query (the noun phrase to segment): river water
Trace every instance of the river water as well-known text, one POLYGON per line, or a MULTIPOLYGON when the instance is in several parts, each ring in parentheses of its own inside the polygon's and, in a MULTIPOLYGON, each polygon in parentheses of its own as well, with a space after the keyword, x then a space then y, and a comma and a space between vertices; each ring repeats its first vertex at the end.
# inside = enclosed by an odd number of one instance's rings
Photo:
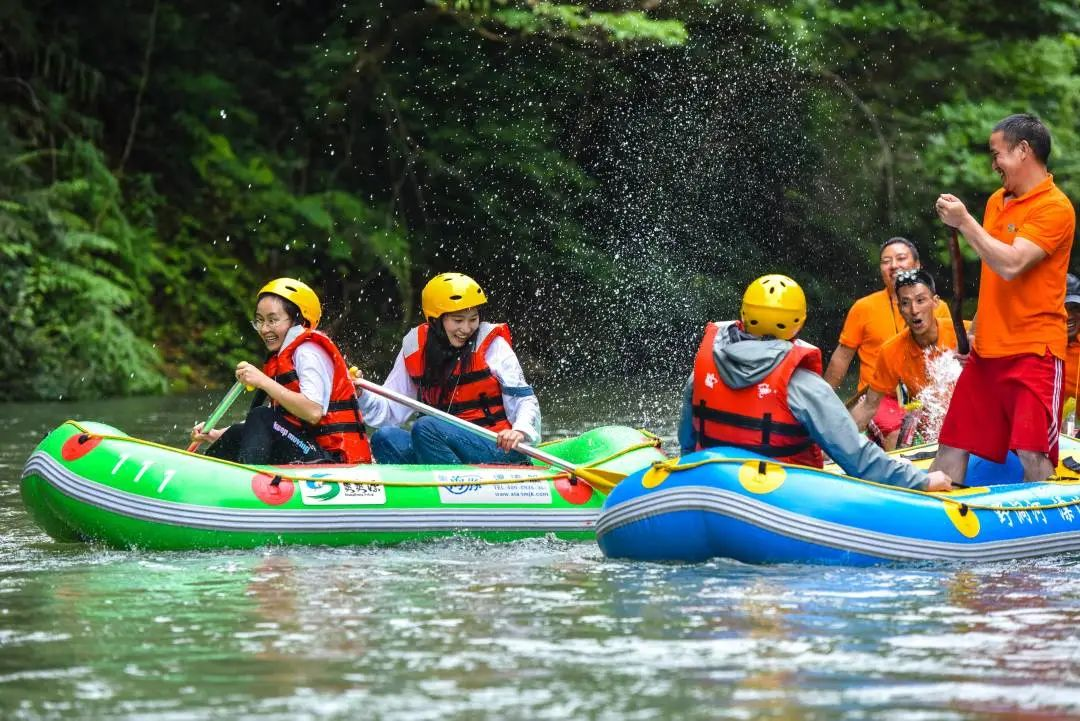
MULTIPOLYGON (((20 504, 18 484, 22 464, 41 436, 67 418, 105 421, 135 435, 181 445, 187 429, 215 400, 205 397, 0 405, 0 719, 657 719, 661 718, 894 719, 1077 718, 1080 708, 1080 557, 975 566, 899 566, 864 569, 799 566, 752 567, 720 560, 698 565, 662 565, 606 561, 595 545, 541 539, 494 546, 467 539, 390 548, 272 548, 241 552, 185 553, 128 552, 53 542, 33 525, 20 504)), ((606 421, 648 426, 672 443, 677 389, 664 387, 632 402, 599 388, 556 391, 542 396, 548 435, 579 431, 606 421)))

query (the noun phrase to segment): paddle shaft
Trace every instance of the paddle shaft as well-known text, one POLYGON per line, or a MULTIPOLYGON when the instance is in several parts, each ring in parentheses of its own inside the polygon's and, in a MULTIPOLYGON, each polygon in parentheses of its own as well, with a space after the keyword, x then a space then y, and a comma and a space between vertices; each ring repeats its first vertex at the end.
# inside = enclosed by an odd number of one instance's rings
MULTIPOLYGON (((244 390, 244 383, 237 381, 230 389, 222 400, 212 412, 204 423, 202 429, 202 433, 207 434, 213 429, 221 418, 228 410, 244 390)), ((195 452, 201 444, 200 440, 192 443, 187 450, 190 452, 195 452)))
POLYGON ((964 287, 963 278, 963 258, 960 251, 957 229, 953 228, 951 233, 949 245, 952 266, 953 298, 950 305, 950 310, 955 333, 957 337, 957 350, 962 356, 970 353, 970 345, 966 329, 963 322, 962 312, 964 287))
MULTIPOLYGON (((412 398, 401 394, 364 379, 359 379, 355 382, 366 391, 371 392, 424 414, 435 417, 460 428, 481 436, 496 442, 499 435, 490 430, 430 406, 412 398)), ((573 472, 579 471, 576 467, 568 462, 525 443, 520 443, 515 449, 524 454, 549 465, 573 472)))

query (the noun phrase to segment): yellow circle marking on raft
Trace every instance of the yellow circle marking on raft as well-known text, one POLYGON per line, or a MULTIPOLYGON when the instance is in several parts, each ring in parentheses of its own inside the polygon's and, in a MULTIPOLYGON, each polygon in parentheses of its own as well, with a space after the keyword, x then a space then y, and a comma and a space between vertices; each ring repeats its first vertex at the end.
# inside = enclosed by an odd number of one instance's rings
POLYGON ((962 535, 968 538, 974 538, 980 533, 980 523, 974 510, 972 510, 965 505, 949 502, 944 502, 944 508, 947 515, 962 535))
MULTIPOLYGON (((642 480, 643 487, 649 489, 657 487, 665 481, 669 476, 671 472, 670 468, 667 463, 656 463, 643 475, 642 480)), ((676 464, 679 459, 673 460, 676 464)))
POLYGON ((739 483, 748 491, 757 494, 764 494, 772 492, 781 486, 786 478, 786 471, 782 466, 762 461, 748 461, 740 466, 738 474, 739 483))

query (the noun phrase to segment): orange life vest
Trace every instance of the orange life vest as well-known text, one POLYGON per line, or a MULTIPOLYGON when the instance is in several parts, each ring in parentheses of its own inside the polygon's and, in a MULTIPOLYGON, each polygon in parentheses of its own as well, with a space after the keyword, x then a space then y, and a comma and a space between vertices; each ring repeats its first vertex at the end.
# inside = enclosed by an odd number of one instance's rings
MULTIPOLYGON (((321 448, 338 456, 343 464, 371 463, 372 457, 356 395, 345 361, 340 351, 329 337, 319 331, 305 330, 288 346, 268 359, 263 367, 263 372, 291 391, 300 392, 299 378, 293 360, 295 352, 302 344, 310 342, 315 344, 327 353, 333 364, 333 376, 329 405, 326 413, 317 425, 312 426, 282 408, 280 410, 286 419, 297 426, 307 429, 321 448)), ((278 406, 277 402, 271 401, 273 406, 278 406)))
POLYGON ((735 446, 784 462, 823 468, 823 455, 819 446, 810 438, 806 429, 795 417, 788 406, 787 391, 789 380, 797 368, 805 368, 819 374, 823 371, 820 349, 796 339, 786 357, 762 380, 745 388, 733 389, 725 384, 717 369, 713 348, 720 325, 709 323, 695 359, 692 398, 692 410, 698 449, 719 445, 735 446))
POLYGON ((496 432, 511 428, 503 403, 502 387, 491 371, 486 360, 486 353, 495 339, 501 337, 510 345, 511 337, 507 324, 481 323, 476 335, 474 351, 463 353, 448 377, 444 387, 426 388, 422 385, 426 350, 430 325, 424 324, 413 329, 406 337, 403 348, 406 371, 420 390, 420 401, 463 419, 496 432), (467 363, 463 373, 463 360, 467 363))

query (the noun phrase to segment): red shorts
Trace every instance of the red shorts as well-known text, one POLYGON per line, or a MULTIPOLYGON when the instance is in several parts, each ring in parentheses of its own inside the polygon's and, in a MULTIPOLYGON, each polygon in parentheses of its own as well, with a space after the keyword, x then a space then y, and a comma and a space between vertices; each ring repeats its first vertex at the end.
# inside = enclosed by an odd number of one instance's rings
POLYGON ((883 396, 876 412, 871 422, 875 425, 878 431, 884 437, 900 429, 905 415, 905 411, 896 398, 891 396, 883 396))
POLYGON ((1063 403, 1061 392, 1063 361, 1048 352, 1040 358, 1032 353, 996 358, 982 358, 973 352, 959 377, 938 439, 941 444, 961 449, 998 463, 1005 462, 1008 450, 1022 450, 1048 454, 1051 462, 1056 466, 1058 462, 1059 420, 1063 403))

